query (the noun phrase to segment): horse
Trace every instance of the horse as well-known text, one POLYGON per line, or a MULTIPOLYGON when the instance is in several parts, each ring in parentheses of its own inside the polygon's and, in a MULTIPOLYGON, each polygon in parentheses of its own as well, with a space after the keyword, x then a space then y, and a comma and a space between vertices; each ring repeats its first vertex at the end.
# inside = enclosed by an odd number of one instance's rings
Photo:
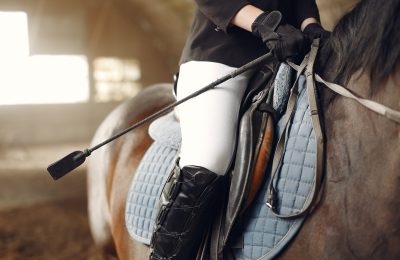
MULTIPOLYGON (((320 192, 320 199, 295 238, 278 258, 286 259, 400 259, 400 253, 400 172, 400 125, 361 106, 352 100, 337 95, 318 84, 319 94, 326 140, 323 188, 320 192)), ((400 0, 364 0, 359 3, 337 23, 330 37, 320 49, 315 66, 317 73, 327 80, 346 86, 347 89, 360 96, 383 104, 396 110, 400 110, 400 81, 399 77, 400 45, 400 0)), ((119 259, 147 259, 149 252, 149 247, 130 238, 124 223, 125 203, 131 180, 140 161, 152 141, 147 133, 148 123, 92 154, 88 167, 88 208, 91 231, 95 242, 108 253, 116 255, 119 259)), ((147 88, 138 95, 119 106, 106 118, 98 129, 93 139, 93 143, 97 143, 166 106, 174 101, 170 84, 157 84, 147 88)))

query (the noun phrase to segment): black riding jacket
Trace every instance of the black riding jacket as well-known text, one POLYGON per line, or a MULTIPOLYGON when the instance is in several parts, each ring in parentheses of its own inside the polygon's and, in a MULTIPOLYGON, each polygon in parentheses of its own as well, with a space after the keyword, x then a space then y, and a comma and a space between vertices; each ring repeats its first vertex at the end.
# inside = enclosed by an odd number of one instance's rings
POLYGON ((265 44, 258 38, 254 36, 249 32, 236 26, 230 25, 230 21, 239 10, 247 4, 251 4, 263 10, 268 11, 278 10, 281 11, 286 22, 298 28, 305 18, 313 17, 319 20, 319 13, 315 0, 212 0, 195 0, 197 5, 192 24, 181 58, 180 63, 182 63, 193 60, 200 61, 209 61, 222 63, 234 67, 239 67, 252 60, 266 53, 267 51, 265 44))

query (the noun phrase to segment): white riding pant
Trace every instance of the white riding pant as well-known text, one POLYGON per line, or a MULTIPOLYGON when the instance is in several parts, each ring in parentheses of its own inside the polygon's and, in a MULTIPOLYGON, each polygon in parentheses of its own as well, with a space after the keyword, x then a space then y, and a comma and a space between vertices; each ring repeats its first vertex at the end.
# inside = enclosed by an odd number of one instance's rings
MULTIPOLYGON (((201 166, 218 174, 222 175, 226 173, 231 162, 235 147, 239 111, 241 102, 249 81, 252 72, 248 71, 215 87, 215 88, 185 102, 176 108, 180 121, 182 137, 182 141, 179 164, 181 168, 188 165, 192 165, 201 166)), ((179 100, 200 89, 212 82, 237 69, 220 63, 201 61, 190 61, 180 66, 177 88, 177 99, 179 100)))

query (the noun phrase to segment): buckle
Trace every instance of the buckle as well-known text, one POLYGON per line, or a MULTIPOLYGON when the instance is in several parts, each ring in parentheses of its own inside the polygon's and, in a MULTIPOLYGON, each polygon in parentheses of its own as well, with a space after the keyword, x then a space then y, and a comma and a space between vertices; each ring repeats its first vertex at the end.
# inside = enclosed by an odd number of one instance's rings
POLYGON ((266 204, 270 209, 275 210, 276 208, 277 197, 276 196, 276 189, 275 191, 274 187, 271 187, 270 191, 268 193, 266 204))

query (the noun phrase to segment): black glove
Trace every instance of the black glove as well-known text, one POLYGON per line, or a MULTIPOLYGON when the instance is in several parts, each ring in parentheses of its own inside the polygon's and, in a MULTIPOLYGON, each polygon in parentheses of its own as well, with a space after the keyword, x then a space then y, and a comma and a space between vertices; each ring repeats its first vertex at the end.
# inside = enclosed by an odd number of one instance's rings
POLYGON ((272 52, 279 61, 284 61, 288 58, 294 59, 301 58, 306 54, 310 47, 310 43, 307 37, 299 30, 288 24, 281 24, 282 14, 278 11, 273 11, 269 13, 267 12, 263 13, 256 18, 252 25, 252 33, 262 39, 262 40, 272 52))
POLYGON ((331 34, 330 32, 325 30, 319 23, 311 23, 305 27, 304 32, 310 39, 311 40, 315 39, 316 38, 320 38, 321 40, 321 42, 323 42, 329 38, 331 34))

